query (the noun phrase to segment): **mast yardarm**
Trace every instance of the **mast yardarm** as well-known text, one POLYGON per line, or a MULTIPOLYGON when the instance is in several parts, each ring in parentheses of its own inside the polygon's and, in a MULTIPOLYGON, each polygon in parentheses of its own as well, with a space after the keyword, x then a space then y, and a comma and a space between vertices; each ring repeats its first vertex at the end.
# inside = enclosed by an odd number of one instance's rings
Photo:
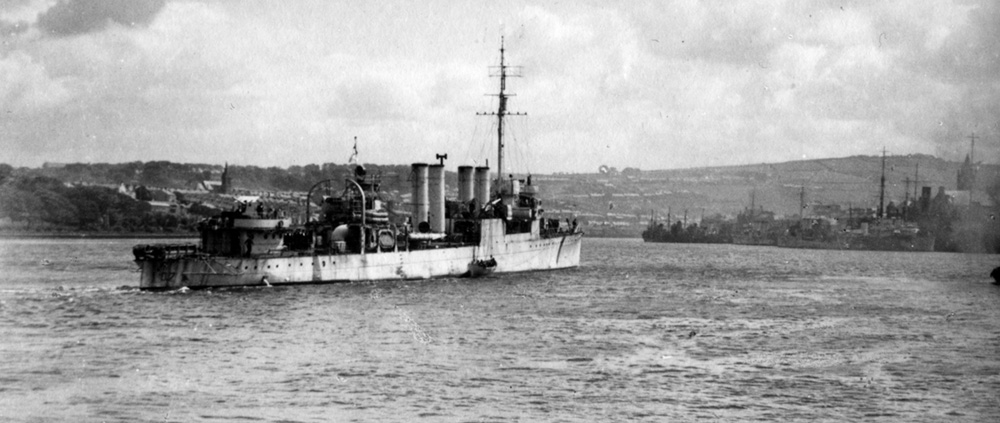
POLYGON ((505 62, 505 56, 504 40, 502 36, 501 40, 500 57, 500 66, 494 68, 497 72, 490 75, 500 77, 500 89, 498 94, 490 94, 497 96, 499 100, 498 110, 495 112, 489 112, 477 113, 477 115, 497 116, 497 137, 498 141, 497 164, 497 188, 499 189, 503 186, 504 164, 504 117, 509 115, 520 116, 526 115, 526 113, 507 111, 507 99, 515 94, 506 94, 506 77, 521 77, 515 72, 519 71, 520 67, 508 66, 505 62))

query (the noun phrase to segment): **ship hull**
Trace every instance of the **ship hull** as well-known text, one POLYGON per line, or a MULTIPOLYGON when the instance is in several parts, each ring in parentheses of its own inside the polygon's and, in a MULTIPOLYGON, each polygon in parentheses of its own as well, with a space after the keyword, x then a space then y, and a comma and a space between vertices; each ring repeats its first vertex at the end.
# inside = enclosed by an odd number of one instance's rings
POLYGON ((495 273, 521 272, 575 267, 579 265, 582 234, 577 233, 537 239, 523 234, 504 236, 496 242, 470 246, 361 254, 307 254, 291 256, 227 257, 196 255, 140 261, 141 273, 140 288, 153 290, 189 288, 325 283, 378 280, 426 279, 440 277, 457 277, 469 274, 472 263, 478 259, 492 257, 496 260, 495 273))
POLYGON ((845 237, 828 240, 808 240, 785 236, 778 238, 777 246, 788 248, 815 249, 851 250, 872 251, 898 251, 929 252, 934 250, 934 237, 887 237, 865 236, 845 237))

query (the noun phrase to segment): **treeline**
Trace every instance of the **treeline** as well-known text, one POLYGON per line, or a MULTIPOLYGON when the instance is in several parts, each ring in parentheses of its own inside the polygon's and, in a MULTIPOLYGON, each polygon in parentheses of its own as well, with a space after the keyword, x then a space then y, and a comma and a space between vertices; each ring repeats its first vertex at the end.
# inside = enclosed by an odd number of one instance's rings
POLYGON ((23 168, 17 169, 18 173, 28 176, 42 176, 69 182, 80 182, 94 184, 116 184, 123 183, 149 186, 181 188, 188 184, 216 178, 224 166, 201 164, 180 164, 164 161, 153 161, 151 162, 133 162, 113 164, 101 163, 90 164, 76 163, 32 169, 23 168))
MULTIPOLYGON (((84 231, 131 233, 154 233, 193 232, 201 218, 217 214, 218 210, 203 204, 204 197, 216 198, 215 194, 184 194, 175 190, 194 190, 201 181, 218 181, 224 167, 219 165, 183 164, 161 161, 112 164, 71 164, 38 168, 16 168, 0 163, 0 230, 18 230, 35 232, 84 231), (171 191, 188 212, 180 215, 153 211, 150 205, 147 186, 171 191), (119 184, 138 186, 136 196, 140 201, 107 187, 119 184)), ((306 191, 317 182, 326 179, 340 180, 353 173, 353 166, 331 163, 320 165, 292 166, 286 169, 276 167, 228 166, 235 192, 257 192, 306 191)), ((382 174, 383 191, 409 190, 409 166, 371 165, 365 167, 369 175, 382 174)), ((284 205, 288 213, 300 212, 295 205, 284 205)), ((205 201, 218 206, 219 201, 205 201)))
POLYGON ((152 212, 148 204, 104 187, 84 186, 68 186, 59 180, 44 176, 20 175, 8 165, 0 164, 0 220, 5 221, 7 229, 50 232, 67 231, 93 231, 127 233, 145 232, 152 233, 193 232, 201 216, 178 216, 171 214, 152 212))
MULTIPOLYGON (((220 181, 224 165, 174 163, 167 161, 153 161, 110 164, 105 163, 87 164, 78 163, 32 169, 16 169, 24 175, 41 176, 69 182, 82 182, 96 184, 128 184, 171 189, 194 189, 201 181, 220 181)), ((324 163, 284 168, 229 165, 229 174, 236 189, 255 191, 306 191, 318 181, 331 178, 338 179, 350 174, 352 166, 345 164, 324 163)), ((408 189, 409 165, 366 165, 369 174, 381 173, 386 189, 408 189)))

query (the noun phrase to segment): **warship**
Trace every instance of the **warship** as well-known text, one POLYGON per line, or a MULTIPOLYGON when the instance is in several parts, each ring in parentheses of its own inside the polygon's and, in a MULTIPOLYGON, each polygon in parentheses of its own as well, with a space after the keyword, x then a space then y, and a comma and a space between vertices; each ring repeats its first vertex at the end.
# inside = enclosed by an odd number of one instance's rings
POLYGON ((821 219, 814 219, 810 222, 802 221, 788 229, 788 233, 777 238, 777 246, 789 248, 846 250, 889 251, 918 251, 925 252, 934 251, 935 238, 923 232, 915 225, 907 222, 891 221, 883 222, 873 225, 864 222, 860 229, 847 229, 839 231, 831 230, 831 225, 821 219))
POLYGON ((415 163, 411 164, 412 197, 410 218, 404 222, 394 221, 380 191, 381 175, 369 175, 364 166, 356 166, 351 177, 345 179, 343 193, 324 197, 314 218, 311 213, 313 192, 320 186, 337 180, 318 181, 307 194, 306 216, 302 224, 294 225, 292 219, 276 213, 264 213, 243 204, 199 224, 200 244, 166 244, 136 245, 132 252, 141 272, 139 288, 148 290, 348 282, 354 281, 420 279, 440 277, 480 276, 495 273, 534 271, 578 267, 583 234, 574 227, 561 226, 558 219, 546 219, 537 187, 529 175, 522 180, 504 173, 504 119, 515 114, 507 111, 506 79, 510 68, 505 62, 502 39, 499 66, 494 68, 500 81, 498 110, 484 114, 497 118, 497 170, 495 178, 488 166, 458 166, 457 199, 446 199, 444 155, 438 155, 439 163, 415 163))
MULTIPOLYGON (((886 160, 885 152, 883 148, 878 208, 874 219, 870 221, 859 220, 855 226, 855 218, 849 218, 845 226, 839 225, 830 219, 817 217, 803 218, 788 227, 784 234, 777 237, 776 242, 777 247, 811 249, 885 251, 905 251, 926 252, 935 251, 935 237, 926 231, 922 230, 917 223, 907 221, 899 216, 895 216, 884 207, 886 178, 885 174, 886 160)), ((803 187, 800 196, 800 210, 805 210, 803 187)), ((896 209, 890 200, 890 208, 896 209)))
POLYGON ((641 234, 643 241, 649 243, 730 243, 732 239, 728 225, 721 228, 709 228, 704 225, 705 219, 701 220, 702 225, 696 224, 686 225, 686 213, 684 221, 677 221, 672 224, 669 212, 666 222, 660 222, 655 219, 655 213, 651 213, 651 217, 647 227, 641 234))

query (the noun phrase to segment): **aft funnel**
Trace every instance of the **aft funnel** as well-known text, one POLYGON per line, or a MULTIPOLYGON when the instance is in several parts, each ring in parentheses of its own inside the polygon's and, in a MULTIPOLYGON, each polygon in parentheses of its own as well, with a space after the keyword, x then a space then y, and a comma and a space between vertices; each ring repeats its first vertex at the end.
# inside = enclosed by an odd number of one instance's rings
POLYGON ((490 167, 476 167, 474 174, 474 196, 480 208, 481 207, 489 202, 491 184, 490 175, 490 167))
POLYGON ((474 198, 474 170, 472 166, 458 166, 458 201, 464 203, 468 202, 474 198))
POLYGON ((415 229, 421 222, 428 221, 428 165, 425 163, 414 163, 412 166, 412 198, 413 214, 411 223, 415 229))
POLYGON ((429 205, 427 218, 431 231, 435 233, 439 233, 444 232, 445 226, 445 173, 443 164, 433 164, 429 166, 428 185, 428 193, 429 205))

